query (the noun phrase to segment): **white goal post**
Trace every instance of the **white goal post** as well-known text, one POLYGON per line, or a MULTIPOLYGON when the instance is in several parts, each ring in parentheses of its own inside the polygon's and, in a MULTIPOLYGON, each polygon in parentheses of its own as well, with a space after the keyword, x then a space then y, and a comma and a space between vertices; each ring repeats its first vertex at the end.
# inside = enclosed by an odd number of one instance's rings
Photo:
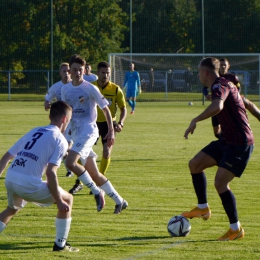
POLYGON ((200 60, 204 57, 212 56, 220 59, 225 57, 229 61, 231 66, 229 72, 237 75, 240 81, 242 87, 241 93, 246 96, 248 95, 253 102, 260 102, 259 96, 260 90, 259 78, 260 72, 260 53, 250 54, 225 54, 221 53, 193 54, 172 54, 128 53, 109 53, 108 58, 111 68, 111 80, 123 88, 124 86, 124 78, 125 74, 128 69, 131 62, 135 64, 135 70, 139 72, 142 86, 142 94, 138 96, 137 100, 142 101, 198 101, 203 100, 202 87, 197 76, 197 70, 200 60))

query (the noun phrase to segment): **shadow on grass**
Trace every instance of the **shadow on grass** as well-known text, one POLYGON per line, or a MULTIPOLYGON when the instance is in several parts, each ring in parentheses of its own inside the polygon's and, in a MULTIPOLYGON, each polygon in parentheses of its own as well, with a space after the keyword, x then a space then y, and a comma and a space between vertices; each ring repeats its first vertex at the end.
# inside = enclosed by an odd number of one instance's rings
POLYGON ((120 241, 137 241, 154 240, 165 239, 169 239, 173 240, 170 242, 185 242, 190 243, 197 242, 220 242, 214 239, 195 240, 187 240, 188 237, 178 237, 160 236, 152 236, 150 237, 126 237, 115 239, 113 240, 120 241))
MULTIPOLYGON (((46 242, 42 243, 38 241, 36 242, 27 242, 22 244, 18 243, 20 244, 11 243, 13 244, 1 244, 0 247, 0 251, 2 256, 3 252, 2 250, 8 251, 9 250, 22 250, 25 254, 26 252, 26 250, 32 250, 36 249, 36 250, 48 248, 51 252, 52 250, 53 243, 51 243, 47 245, 46 242)), ((22 251, 19 251, 19 255, 21 252, 22 251)))
POLYGON ((171 237, 167 236, 157 236, 159 237, 155 236, 151 236, 149 237, 126 237, 115 239, 113 240, 122 241, 135 241, 139 240, 137 241, 146 240, 151 240, 164 239, 168 239, 171 237))

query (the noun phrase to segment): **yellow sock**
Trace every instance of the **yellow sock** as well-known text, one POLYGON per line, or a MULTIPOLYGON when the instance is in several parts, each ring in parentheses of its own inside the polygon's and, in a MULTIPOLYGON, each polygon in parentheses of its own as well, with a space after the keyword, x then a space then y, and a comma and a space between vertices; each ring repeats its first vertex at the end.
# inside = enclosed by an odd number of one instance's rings
POLYGON ((106 158, 102 158, 100 164, 99 170, 104 176, 110 164, 111 158, 105 159, 106 158))

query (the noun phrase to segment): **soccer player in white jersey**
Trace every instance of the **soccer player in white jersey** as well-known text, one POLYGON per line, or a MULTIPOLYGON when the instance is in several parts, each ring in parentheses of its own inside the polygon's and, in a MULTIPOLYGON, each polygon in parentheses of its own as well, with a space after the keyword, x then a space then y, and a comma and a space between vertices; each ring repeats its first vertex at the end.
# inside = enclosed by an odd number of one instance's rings
POLYGON ((93 82, 97 80, 98 78, 99 77, 95 74, 91 73, 91 69, 92 69, 90 64, 88 63, 86 63, 85 68, 85 74, 83 75, 83 79, 89 82, 93 82))
MULTIPOLYGON (((62 62, 59 68, 59 74, 61 78, 61 80, 52 85, 48 91, 48 92, 45 97, 45 101, 44 106, 46 111, 48 111, 50 109, 52 101, 55 99, 57 100, 61 100, 61 87, 65 85, 71 81, 71 79, 69 71, 69 63, 62 62)), ((66 131, 64 134, 64 135, 67 140, 69 145, 69 150, 72 145, 73 142, 72 141, 71 135, 69 133, 70 127, 67 127, 66 131)), ((67 171, 66 176, 66 177, 70 177, 74 175, 73 174, 66 166, 66 159, 64 159, 63 162, 67 171)))
POLYGON ((97 115, 97 110, 96 106, 98 105, 103 112, 106 118, 108 126, 107 141, 107 145, 109 146, 113 145, 115 137, 112 118, 108 106, 108 102, 102 95, 97 87, 86 81, 83 78, 86 63, 84 59, 78 55, 73 55, 70 59, 69 63, 72 82, 61 89, 61 98, 73 108, 71 123, 71 131, 73 142, 73 147, 69 150, 66 161, 66 166, 78 176, 80 181, 90 189, 95 196, 97 207, 97 211, 101 211, 105 204, 104 195, 103 191, 116 202, 114 214, 118 214, 129 205, 118 193, 107 178, 98 171, 96 160, 97 156, 94 152, 92 148, 96 141, 99 134, 96 123, 97 115), (81 157, 82 165, 77 162, 81 157))
POLYGON ((57 101, 52 104, 50 111, 50 125, 34 128, 17 141, 0 160, 0 177, 10 160, 14 159, 7 171, 5 182, 8 199, 8 205, 6 209, 0 213, 0 233, 4 230, 9 222, 15 214, 29 202, 35 203, 40 206, 49 206, 56 203, 58 210, 55 223, 56 227, 56 237, 52 251, 80 251, 70 246, 66 241, 69 233, 71 222, 71 213, 73 201, 73 196, 59 186, 56 172, 60 164, 63 157, 67 152, 68 144, 63 134, 72 116, 72 108, 66 103, 62 101, 57 101), (45 172, 47 181, 41 180, 45 172))
POLYGON ((59 74, 61 78, 61 80, 52 85, 48 91, 48 92, 45 97, 45 101, 44 106, 46 111, 50 109, 52 101, 55 99, 57 100, 61 100, 61 87, 70 82, 71 80, 69 69, 69 63, 64 63, 61 63, 59 70, 59 74))

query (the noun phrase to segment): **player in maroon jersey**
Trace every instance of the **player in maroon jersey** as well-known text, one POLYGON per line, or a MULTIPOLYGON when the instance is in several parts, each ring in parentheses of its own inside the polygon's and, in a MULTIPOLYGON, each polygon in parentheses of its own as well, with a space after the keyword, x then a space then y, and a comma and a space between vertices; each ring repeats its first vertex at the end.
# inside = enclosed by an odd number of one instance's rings
MULTIPOLYGON (((222 58, 221 60, 220 58, 220 64, 219 75, 229 81, 231 81, 238 89, 240 93, 240 89, 241 91, 239 80, 237 76, 231 73, 229 73, 230 64, 228 60, 226 58, 222 58)), ((260 121, 260 111, 255 104, 250 101, 243 96, 242 98, 245 106, 248 111, 255 117, 260 121)), ((216 116, 212 116, 212 123, 214 135, 218 138, 220 138, 221 132, 221 130, 219 122, 216 116)), ((203 92, 207 100, 211 100, 211 95, 209 95, 208 88, 204 86, 203 91, 203 92)))
POLYGON ((222 131, 220 140, 215 140, 205 147, 189 161, 189 167, 192 178, 193 184, 198 200, 198 206, 188 212, 183 212, 182 215, 188 218, 198 217, 205 219, 209 219, 211 215, 211 211, 207 202, 207 194, 206 190, 207 184, 206 177, 204 171, 207 167, 218 166, 215 178, 215 186, 223 205, 225 211, 229 219, 230 227, 228 231, 222 236, 217 239, 221 241, 235 240, 244 236, 244 231, 238 219, 235 196, 230 189, 229 184, 235 177, 240 177, 246 167, 253 149, 254 139, 249 123, 243 101, 236 86, 231 82, 219 76, 219 71, 220 63, 218 59, 211 57, 207 57, 200 62, 198 75, 201 83, 211 89, 212 97, 212 103, 199 115, 192 120, 188 128, 185 132, 184 137, 188 138, 189 133, 193 134, 196 127, 197 122, 204 120, 215 115, 217 115, 222 131))

